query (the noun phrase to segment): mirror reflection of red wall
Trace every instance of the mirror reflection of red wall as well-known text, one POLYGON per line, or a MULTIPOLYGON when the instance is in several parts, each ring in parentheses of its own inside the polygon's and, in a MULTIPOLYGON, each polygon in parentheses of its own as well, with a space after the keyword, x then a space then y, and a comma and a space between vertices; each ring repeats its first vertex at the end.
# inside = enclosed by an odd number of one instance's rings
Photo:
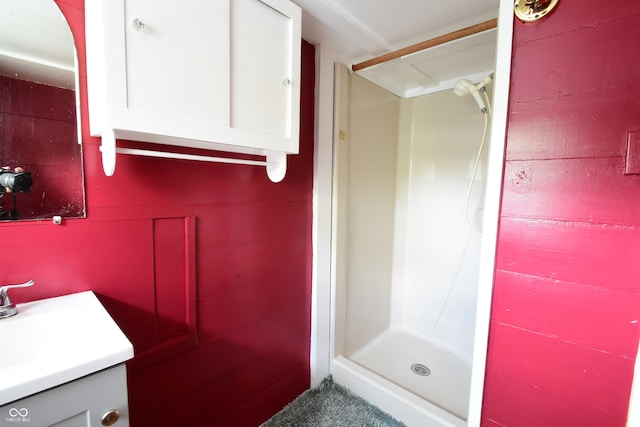
MULTIPOLYGON (((21 167, 31 174, 33 181, 30 193, 16 193, 17 208, 20 219, 34 219, 49 218, 55 215, 66 217, 84 216, 85 212, 84 201, 81 150, 77 135, 75 93, 71 90, 0 76, 0 166, 21 167)), ((14 209, 12 194, 5 194, 0 201, 2 211, 10 211, 14 209)))

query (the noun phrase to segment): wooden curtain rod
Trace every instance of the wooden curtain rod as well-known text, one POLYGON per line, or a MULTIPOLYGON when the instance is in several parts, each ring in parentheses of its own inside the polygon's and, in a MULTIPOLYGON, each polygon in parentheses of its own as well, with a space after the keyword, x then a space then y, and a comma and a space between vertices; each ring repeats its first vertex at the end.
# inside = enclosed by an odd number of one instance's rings
POLYGON ((465 37, 497 27, 497 19, 493 19, 477 24, 428 40, 385 54, 357 64, 352 65, 352 71, 357 71, 410 54, 464 37, 465 37))

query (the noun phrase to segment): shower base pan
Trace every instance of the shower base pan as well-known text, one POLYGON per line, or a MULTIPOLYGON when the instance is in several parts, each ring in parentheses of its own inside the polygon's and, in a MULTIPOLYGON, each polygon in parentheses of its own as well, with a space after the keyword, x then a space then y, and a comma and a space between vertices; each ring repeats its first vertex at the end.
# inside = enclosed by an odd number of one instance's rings
POLYGON ((471 365, 459 357, 434 344, 407 333, 396 331, 386 331, 348 358, 369 370, 462 419, 466 419, 468 410, 471 372, 471 365))

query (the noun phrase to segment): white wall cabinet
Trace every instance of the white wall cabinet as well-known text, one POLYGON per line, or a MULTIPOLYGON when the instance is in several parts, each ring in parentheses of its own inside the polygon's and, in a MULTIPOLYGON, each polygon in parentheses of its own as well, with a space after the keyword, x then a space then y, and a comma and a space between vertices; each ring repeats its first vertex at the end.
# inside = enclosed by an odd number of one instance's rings
POLYGON ((0 407, 0 417, 8 425, 27 425, 43 427, 91 427, 106 426, 129 427, 128 405, 126 381, 126 369, 124 363, 116 366, 34 395, 12 402, 0 407))
POLYGON ((179 146, 267 156, 267 161, 281 162, 289 154, 298 153, 300 77, 301 9, 287 0, 184 0, 179 2, 168 0, 93 0, 85 3, 90 135, 102 137, 103 161, 107 175, 111 175, 115 166, 116 138, 179 146))

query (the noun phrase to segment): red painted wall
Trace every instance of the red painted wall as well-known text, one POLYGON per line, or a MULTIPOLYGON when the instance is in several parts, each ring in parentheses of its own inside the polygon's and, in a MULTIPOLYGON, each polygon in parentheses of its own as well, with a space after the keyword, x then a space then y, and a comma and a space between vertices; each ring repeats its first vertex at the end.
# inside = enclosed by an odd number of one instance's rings
POLYGON ((129 365, 129 394, 132 426, 258 426, 309 386, 309 368, 313 138, 314 47, 303 42, 303 68, 300 154, 289 158, 289 170, 283 183, 270 183, 263 168, 256 167, 120 156, 114 177, 104 177, 99 152, 100 139, 89 137, 87 109, 83 0, 57 0, 74 33, 79 55, 82 124, 87 211, 87 219, 70 219, 57 226, 49 222, 0 223, 4 250, 0 284, 36 279, 35 287, 12 292, 17 302, 93 289, 134 344, 137 361, 129 365), (191 332, 196 321, 197 342, 191 332), (195 282, 195 298, 190 288, 195 282))
POLYGON ((562 2, 546 20, 533 24, 515 23, 512 75, 505 170, 483 415, 483 426, 547 427, 552 426, 609 427, 624 426, 639 336, 640 304, 640 175, 624 175, 628 132, 640 130, 640 70, 637 59, 637 41, 640 35, 640 6, 633 2, 615 0, 602 7, 602 1, 587 0, 562 2))

